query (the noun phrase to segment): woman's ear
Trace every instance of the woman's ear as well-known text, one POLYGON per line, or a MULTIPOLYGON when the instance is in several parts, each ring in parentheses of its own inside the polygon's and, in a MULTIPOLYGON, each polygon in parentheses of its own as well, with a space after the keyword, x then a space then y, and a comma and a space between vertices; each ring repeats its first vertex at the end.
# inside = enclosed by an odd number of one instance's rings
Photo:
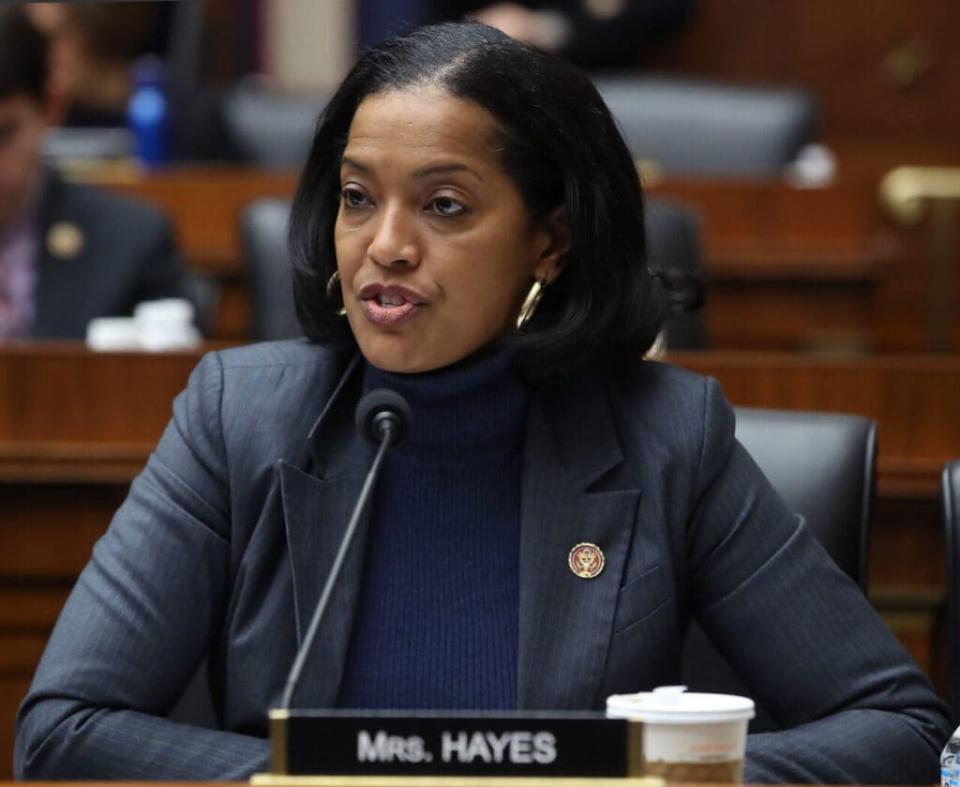
POLYGON ((541 231, 542 243, 540 244, 537 262, 534 271, 535 278, 549 284, 555 280, 564 267, 571 245, 571 233, 566 206, 561 206, 552 210, 541 222, 541 231))

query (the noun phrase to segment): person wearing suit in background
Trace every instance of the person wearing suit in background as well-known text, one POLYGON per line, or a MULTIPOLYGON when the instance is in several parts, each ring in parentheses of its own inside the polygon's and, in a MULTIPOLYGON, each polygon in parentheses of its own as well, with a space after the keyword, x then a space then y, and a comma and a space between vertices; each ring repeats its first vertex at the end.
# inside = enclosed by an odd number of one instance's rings
POLYGON ((0 342, 5 338, 83 338, 87 323, 95 317, 130 315, 137 302, 185 295, 185 281, 169 224, 159 212, 145 205, 63 180, 42 163, 42 143, 54 111, 47 84, 47 42, 19 8, 0 9, 0 342))
POLYGON ((532 0, 525 2, 491 2, 482 0, 358 0, 359 41, 361 48, 377 43, 387 36, 404 32, 417 26, 469 16, 499 29, 516 39, 564 57, 584 68, 622 68, 637 64, 648 47, 684 25, 694 14, 694 0, 532 0))
POLYGON ((323 111, 295 199, 291 221, 297 312, 307 338, 214 352, 199 362, 161 441, 91 557, 62 613, 17 718, 16 772, 20 778, 244 778, 267 767, 267 710, 276 705, 374 450, 353 426, 354 407, 364 391, 387 386, 405 395, 414 412, 410 434, 392 453, 344 567, 294 705, 298 707, 421 709, 601 709, 607 695, 676 683, 686 623, 695 617, 786 730, 749 736, 745 779, 756 782, 933 782, 949 727, 944 705, 861 593, 784 505, 734 436, 734 416, 716 381, 644 358, 660 327, 662 291, 645 266, 642 192, 630 154, 597 90, 579 70, 478 23, 450 23, 388 41, 364 54, 323 111), (206 661, 219 728, 187 727, 166 717, 200 665, 206 661))
POLYGON ((188 41, 202 25, 202 18, 195 18, 192 9, 202 8, 202 3, 192 2, 179 3, 157 2, 49 2, 28 4, 25 8, 32 22, 50 41, 51 89, 64 109, 58 124, 72 128, 126 128, 128 104, 135 87, 134 75, 142 58, 153 61, 149 71, 162 74, 168 99, 169 123, 169 155, 176 161, 237 161, 243 158, 225 117, 222 96, 202 80, 199 48, 188 41))

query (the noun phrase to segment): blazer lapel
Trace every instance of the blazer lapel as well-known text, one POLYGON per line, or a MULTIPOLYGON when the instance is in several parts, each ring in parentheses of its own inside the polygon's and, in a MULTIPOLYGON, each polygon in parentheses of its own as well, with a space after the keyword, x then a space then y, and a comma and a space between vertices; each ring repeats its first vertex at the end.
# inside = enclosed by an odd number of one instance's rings
POLYGON ((604 390, 599 382, 586 381, 576 386, 543 394, 532 404, 529 418, 522 485, 518 686, 518 706, 524 709, 568 709, 597 707, 602 698, 597 696, 604 670, 624 565, 636 516, 640 493, 635 489, 617 488, 615 469, 622 464, 621 450, 604 390), (592 580, 576 576, 567 563, 571 548, 583 541, 599 546, 605 557, 605 569, 592 580))
MULTIPOLYGON (((298 643, 301 643, 335 558, 373 456, 373 448, 354 429, 353 409, 358 398, 362 377, 358 355, 351 362, 311 432, 313 460, 310 473, 284 462, 279 467, 286 533, 292 566, 298 643)), ((298 707, 331 707, 335 704, 351 636, 354 613, 358 602, 368 521, 361 520, 328 607, 294 703, 298 707)))
POLYGON ((58 176, 51 172, 45 172, 40 201, 37 211, 37 278, 35 292, 35 308, 32 336, 39 337, 73 335, 82 336, 81 325, 85 325, 86 308, 82 301, 85 294, 76 292, 75 265, 87 263, 68 255, 66 259, 53 253, 50 247, 50 233, 54 218, 63 215, 64 205, 64 185, 58 176), (79 310, 85 313, 80 318, 74 316, 79 310))

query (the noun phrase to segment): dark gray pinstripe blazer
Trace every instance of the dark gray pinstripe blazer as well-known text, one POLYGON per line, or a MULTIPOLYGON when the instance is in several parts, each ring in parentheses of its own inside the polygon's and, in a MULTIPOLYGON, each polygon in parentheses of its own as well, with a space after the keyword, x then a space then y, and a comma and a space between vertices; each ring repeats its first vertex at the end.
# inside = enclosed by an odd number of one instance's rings
MULTIPOLYGON (((748 781, 904 783, 935 781, 939 748, 949 733, 944 708, 916 668, 847 577, 835 568, 803 526, 789 513, 733 436, 733 416, 716 382, 661 364, 640 361, 613 375, 591 377, 535 395, 529 415, 522 485, 518 689, 521 708, 600 709, 606 695, 677 682, 681 638, 693 614, 746 678, 751 691, 793 730, 750 737, 748 781), (578 580, 566 566, 568 550, 580 540, 602 545, 608 566, 596 580, 578 580)), ((36 778, 240 778, 266 766, 265 712, 275 703, 365 473, 371 450, 354 432, 352 414, 360 379, 357 363, 302 340, 230 350, 205 357, 177 402, 167 431, 83 573, 55 629, 20 714, 16 755, 18 775, 36 778), (207 658, 222 730, 184 727, 164 718, 201 662, 207 658)), ((323 707, 334 703, 345 661, 364 554, 362 531, 335 596, 297 704, 323 707)))

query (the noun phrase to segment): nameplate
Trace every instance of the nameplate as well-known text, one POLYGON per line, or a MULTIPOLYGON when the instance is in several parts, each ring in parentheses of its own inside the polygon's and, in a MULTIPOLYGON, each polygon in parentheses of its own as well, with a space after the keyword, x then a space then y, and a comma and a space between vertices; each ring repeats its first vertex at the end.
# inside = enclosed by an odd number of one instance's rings
POLYGON ((642 725, 638 722, 608 718, 598 713, 442 713, 276 710, 271 712, 271 774, 294 776, 329 775, 452 776, 507 776, 620 778, 642 775, 642 725))

